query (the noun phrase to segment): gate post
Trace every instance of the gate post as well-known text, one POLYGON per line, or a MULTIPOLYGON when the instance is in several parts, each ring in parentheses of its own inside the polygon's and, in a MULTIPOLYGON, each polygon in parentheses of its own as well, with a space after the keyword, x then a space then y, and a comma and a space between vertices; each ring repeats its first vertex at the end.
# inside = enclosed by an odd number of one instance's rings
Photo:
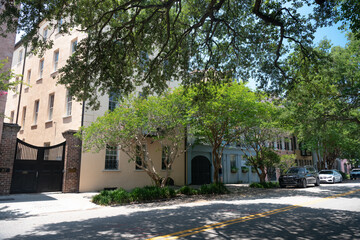
POLYGON ((78 138, 73 135, 78 131, 72 130, 68 130, 62 133, 62 134, 66 141, 65 151, 64 168, 63 187, 62 192, 67 193, 75 193, 79 192, 80 173, 81 155, 82 145, 82 141, 78 138))
POLYGON ((15 154, 17 134, 20 129, 20 126, 16 124, 3 123, 3 130, 1 138, 0 147, 0 195, 7 195, 10 193, 11 181, 12 177, 13 169, 15 154))

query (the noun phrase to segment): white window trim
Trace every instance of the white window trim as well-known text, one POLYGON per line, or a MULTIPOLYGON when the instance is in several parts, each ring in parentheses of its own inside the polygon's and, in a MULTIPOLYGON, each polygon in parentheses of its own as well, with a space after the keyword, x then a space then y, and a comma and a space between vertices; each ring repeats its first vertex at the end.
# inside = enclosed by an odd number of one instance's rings
POLYGON ((26 118, 27 107, 25 105, 23 108, 22 114, 22 118, 21 129, 24 129, 25 128, 26 118))
POLYGON ((53 93, 51 94, 49 94, 49 98, 48 113, 48 120, 51 121, 53 120, 54 102, 55 104, 54 100, 55 102, 55 94, 53 93), (52 98, 52 102, 51 100, 52 98))
POLYGON ((58 48, 55 52, 54 50, 53 63, 53 73, 57 72, 58 71, 59 57, 60 59, 59 50, 58 48), (56 61, 56 57, 57 55, 57 59, 56 61))
POLYGON ((76 50, 78 43, 78 39, 76 38, 71 41, 70 50, 70 55, 72 55, 76 50), (75 46, 76 46, 74 50, 74 43, 76 43, 75 46))
POLYGON ((43 78, 44 68, 44 59, 41 59, 39 62, 39 76, 38 80, 43 78))
POLYGON ((72 100, 72 96, 69 95, 69 92, 67 92, 65 102, 65 117, 69 117, 72 116, 72 100), (71 101, 68 101, 70 96, 71 100, 71 101), (69 108, 70 110, 70 115, 69 112, 69 108))
POLYGON ((34 113, 33 126, 37 125, 38 121, 38 116, 39 112, 40 102, 39 100, 35 100, 34 107, 34 113))
MULTIPOLYGON (((116 154, 117 168, 115 169, 106 169, 106 159, 108 155, 107 154, 107 147, 105 150, 105 162, 104 162, 105 164, 103 172, 104 171, 120 171, 120 156, 119 147, 116 147, 116 154)), ((111 156, 113 156, 112 154, 111 156)))

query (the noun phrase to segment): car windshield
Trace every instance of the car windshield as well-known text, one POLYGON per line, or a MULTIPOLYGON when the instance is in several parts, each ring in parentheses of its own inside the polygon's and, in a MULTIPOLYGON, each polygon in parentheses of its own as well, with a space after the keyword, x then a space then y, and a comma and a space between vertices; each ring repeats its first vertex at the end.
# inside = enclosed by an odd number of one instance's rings
POLYGON ((301 169, 302 168, 290 168, 287 173, 297 173, 302 172, 301 169))
POLYGON ((360 172, 360 169, 355 169, 353 170, 351 171, 353 172, 360 172))
POLYGON ((318 173, 320 174, 333 174, 333 171, 325 170, 323 170, 318 173))

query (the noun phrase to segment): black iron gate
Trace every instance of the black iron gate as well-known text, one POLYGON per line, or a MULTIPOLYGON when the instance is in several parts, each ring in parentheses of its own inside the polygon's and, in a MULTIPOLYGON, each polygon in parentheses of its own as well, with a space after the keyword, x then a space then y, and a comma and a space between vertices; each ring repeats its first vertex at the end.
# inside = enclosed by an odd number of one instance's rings
POLYGON ((16 151, 11 185, 11 193, 28 193, 41 192, 60 191, 62 190, 63 174, 64 166, 65 146, 66 142, 54 146, 44 147, 40 147, 34 146, 17 139, 16 151))

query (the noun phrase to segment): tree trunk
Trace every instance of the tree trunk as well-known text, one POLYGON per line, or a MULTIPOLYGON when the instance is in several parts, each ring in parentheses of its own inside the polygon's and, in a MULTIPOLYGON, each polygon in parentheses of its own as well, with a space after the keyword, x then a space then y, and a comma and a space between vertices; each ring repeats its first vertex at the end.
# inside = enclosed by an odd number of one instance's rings
POLYGON ((212 153, 213 155, 214 174, 214 181, 215 183, 219 183, 220 182, 219 171, 221 168, 222 170, 222 166, 221 162, 222 158, 221 159, 221 154, 217 154, 219 153, 215 150, 217 149, 213 149, 212 153))
POLYGON ((266 182, 266 175, 265 168, 261 167, 260 170, 261 170, 261 174, 260 175, 258 169, 256 169, 257 172, 261 183, 266 182))

